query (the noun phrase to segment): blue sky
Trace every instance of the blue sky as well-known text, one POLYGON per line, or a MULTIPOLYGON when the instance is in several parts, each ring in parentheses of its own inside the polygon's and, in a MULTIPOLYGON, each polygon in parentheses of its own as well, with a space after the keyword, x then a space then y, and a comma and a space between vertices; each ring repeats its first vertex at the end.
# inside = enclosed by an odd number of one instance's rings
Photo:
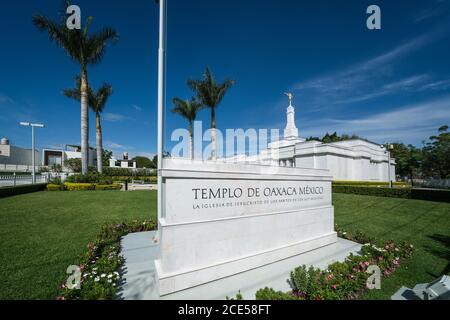
MULTIPOLYGON (((189 98, 193 95, 186 85, 187 78, 200 78, 207 64, 219 80, 228 77, 236 80, 236 85, 230 90, 217 112, 217 128, 284 128, 287 100, 283 93, 289 89, 295 93, 296 121, 302 137, 321 136, 327 132, 357 134, 378 142, 397 141, 419 145, 441 125, 450 123, 450 0, 371 1, 359 0, 334 1, 244 0, 215 1, 201 0, 168 0, 167 96, 168 108, 173 97, 189 98), (382 30, 369 31, 366 27, 366 8, 372 4, 380 5, 382 12, 382 30)), ((59 0, 35 0, 22 2, 2 2, 0 13, 0 30, 2 42, 0 53, 0 135, 8 137, 14 145, 29 147, 30 134, 28 130, 17 125, 18 121, 36 121, 45 123, 47 127, 38 133, 38 147, 61 147, 66 144, 80 143, 79 104, 62 96, 61 91, 73 86, 73 78, 79 71, 77 66, 43 34, 39 33, 31 23, 31 14, 38 12, 56 18, 61 5, 59 0)), ((109 48, 102 63, 89 69, 90 84, 95 88, 106 81, 112 84, 115 91, 103 116, 104 146, 118 154, 127 151, 134 155, 153 155, 156 151, 156 136, 158 7, 153 0, 111 1, 93 1, 79 0, 73 2, 82 8, 83 20, 89 15, 94 17, 92 29, 111 25, 120 33, 121 41, 109 48)), ((186 127, 185 121, 167 111, 166 120, 167 139, 175 128, 186 127)), ((90 142, 95 145, 95 123, 92 115, 90 142)), ((206 128, 209 124, 209 113, 205 110, 200 116, 206 128)))

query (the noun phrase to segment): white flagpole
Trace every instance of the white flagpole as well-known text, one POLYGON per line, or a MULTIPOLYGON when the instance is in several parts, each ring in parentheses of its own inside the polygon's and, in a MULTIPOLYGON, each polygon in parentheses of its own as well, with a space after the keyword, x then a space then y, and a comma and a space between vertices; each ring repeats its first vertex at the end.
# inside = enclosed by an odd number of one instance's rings
MULTIPOLYGON (((158 222, 163 217, 162 208, 162 180, 163 158, 164 136, 164 123, 165 101, 165 54, 166 20, 166 0, 159 0, 160 9, 159 42, 159 51, 158 74, 158 139, 157 146, 158 168, 157 166, 158 174, 158 185, 157 198, 158 222)), ((160 227, 158 227, 158 237, 160 240, 160 227)))

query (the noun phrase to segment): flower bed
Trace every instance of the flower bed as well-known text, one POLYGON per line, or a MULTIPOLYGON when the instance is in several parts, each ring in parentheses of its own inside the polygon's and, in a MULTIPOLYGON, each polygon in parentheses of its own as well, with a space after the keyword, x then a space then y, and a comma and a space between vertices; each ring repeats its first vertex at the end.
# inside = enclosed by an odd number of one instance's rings
MULTIPOLYGON (((337 262, 329 265, 327 270, 322 270, 312 267, 308 268, 304 265, 297 268, 291 272, 291 284, 293 288, 292 292, 287 293, 276 291, 271 288, 266 288, 259 290, 256 294, 256 299, 261 300, 331 300, 358 299, 367 290, 366 283, 371 274, 366 271, 371 266, 378 266, 382 273, 382 277, 388 277, 399 267, 403 261, 411 256, 413 249, 413 245, 406 243, 397 244, 392 241, 390 241, 378 246, 372 243, 367 243, 362 246, 361 255, 355 255, 351 254, 344 262, 337 262)), ((351 235, 343 230, 337 229, 339 236, 351 240, 365 240, 370 239, 361 233, 351 235)))
POLYGON ((120 279, 119 269, 123 264, 123 259, 120 255, 120 241, 122 237, 130 233, 149 231, 156 229, 156 223, 152 220, 147 221, 135 221, 127 223, 113 224, 102 227, 101 231, 95 240, 87 245, 87 250, 84 255, 80 258, 79 266, 81 273, 80 289, 71 289, 67 287, 68 276, 60 287, 61 293, 57 300, 110 300, 115 298, 117 284, 120 279))

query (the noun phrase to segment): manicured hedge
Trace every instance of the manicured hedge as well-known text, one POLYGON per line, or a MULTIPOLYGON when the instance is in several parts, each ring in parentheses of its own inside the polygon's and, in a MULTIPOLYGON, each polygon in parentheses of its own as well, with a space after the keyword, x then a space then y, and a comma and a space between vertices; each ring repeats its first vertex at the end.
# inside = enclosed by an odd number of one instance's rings
POLYGON ((63 185, 55 184, 48 184, 47 187, 47 191, 62 191, 64 190, 64 186, 63 185))
POLYGON ((109 185, 96 185, 95 190, 99 191, 114 190, 118 191, 121 190, 122 186, 123 185, 117 184, 113 184, 109 185))
POLYGON ((140 180, 145 182, 146 183, 152 183, 156 184, 157 182, 157 177, 155 176, 137 176, 133 177, 125 176, 112 176, 111 179, 115 182, 127 182, 131 183, 133 179, 134 180, 140 180))
POLYGON ((37 184, 33 185, 27 185, 12 187, 8 187, 0 188, 0 198, 3 198, 18 195, 36 192, 43 191, 46 189, 47 184, 37 184))
POLYGON ((69 191, 86 191, 95 190, 95 184, 91 183, 69 183, 65 182, 64 185, 65 189, 69 191))
POLYGON ((92 183, 65 183, 64 185, 64 189, 68 191, 90 191, 94 190, 98 191, 115 190, 121 190, 122 186, 120 184, 116 184, 104 185, 92 183))
POLYGON ((387 188, 362 187, 358 186, 333 186, 333 192, 338 193, 342 193, 362 195, 376 196, 383 197, 390 197, 410 199, 415 199, 432 201, 443 202, 450 202, 450 190, 443 190, 421 189, 399 188, 395 188, 391 189, 387 188))
MULTIPOLYGON (((380 186, 387 186, 390 184, 387 182, 367 181, 333 181, 332 184, 334 186, 339 186, 343 185, 348 186, 375 186, 373 187, 380 186)), ((393 182, 394 187, 395 186, 404 187, 408 187, 411 185, 405 182, 393 182)))

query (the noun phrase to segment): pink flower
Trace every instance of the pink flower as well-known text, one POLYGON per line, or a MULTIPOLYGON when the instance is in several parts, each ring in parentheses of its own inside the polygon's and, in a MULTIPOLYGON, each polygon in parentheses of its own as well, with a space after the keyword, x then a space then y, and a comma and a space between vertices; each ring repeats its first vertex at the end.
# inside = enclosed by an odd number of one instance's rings
POLYGON ((369 262, 364 262, 364 264, 367 268, 370 264, 369 262))
POLYGON ((62 296, 58 296, 56 299, 56 300, 61 301, 65 300, 66 299, 62 296))
POLYGON ((331 286, 335 291, 337 289, 337 285, 335 284, 331 286))

